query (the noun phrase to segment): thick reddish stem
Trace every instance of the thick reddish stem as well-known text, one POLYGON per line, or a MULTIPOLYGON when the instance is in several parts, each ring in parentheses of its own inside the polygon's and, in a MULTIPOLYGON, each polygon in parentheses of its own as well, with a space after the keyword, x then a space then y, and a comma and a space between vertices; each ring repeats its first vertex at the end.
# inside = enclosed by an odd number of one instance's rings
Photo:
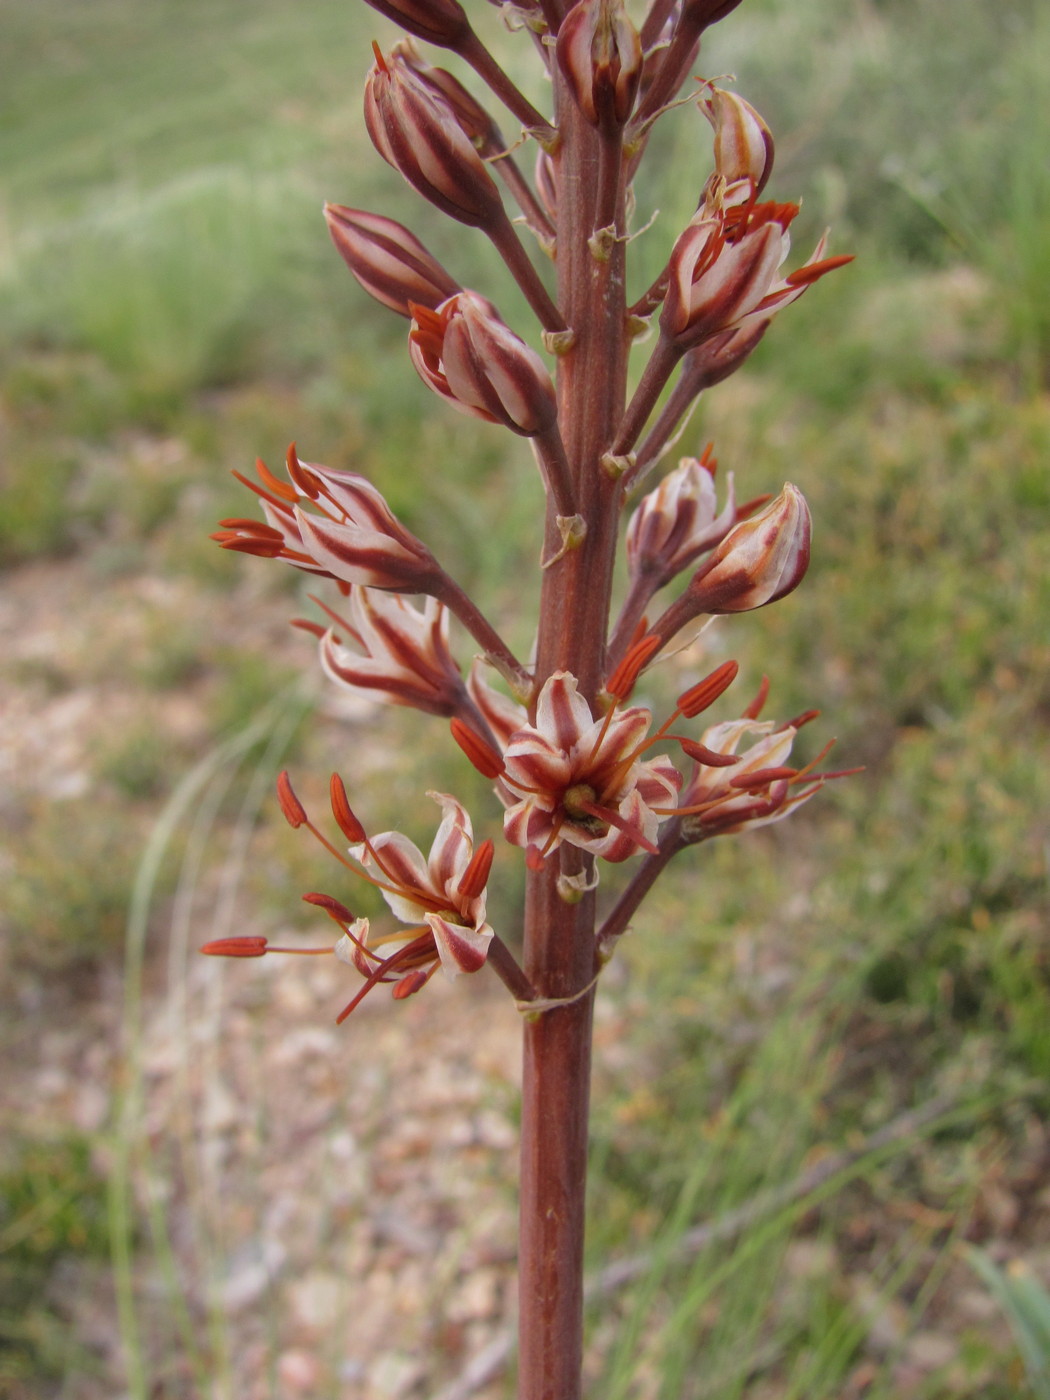
MULTIPOLYGON (((592 858, 564 845, 528 877, 523 970, 542 998, 564 1002, 525 1019, 521 1150, 519 1400, 579 1400, 581 1388, 583 1300, 582 1279, 593 990, 597 968, 594 894, 570 904, 560 894, 560 881, 577 876, 577 888, 588 883, 592 858)), ((623 241, 617 238, 596 250, 594 234, 612 221, 617 235, 623 232, 623 191, 616 190, 614 217, 597 205, 610 184, 600 176, 615 156, 569 100, 554 70, 561 142, 556 158, 559 219, 557 246, 558 303, 574 338, 558 364, 559 417, 575 502, 587 528, 582 542, 559 555, 544 574, 536 673, 537 690, 552 672, 565 668, 577 678, 580 693, 593 704, 603 680, 619 505, 619 485, 600 466, 625 408, 627 346, 623 241)), ((560 540, 553 504, 548 508, 546 558, 557 557, 560 540)))

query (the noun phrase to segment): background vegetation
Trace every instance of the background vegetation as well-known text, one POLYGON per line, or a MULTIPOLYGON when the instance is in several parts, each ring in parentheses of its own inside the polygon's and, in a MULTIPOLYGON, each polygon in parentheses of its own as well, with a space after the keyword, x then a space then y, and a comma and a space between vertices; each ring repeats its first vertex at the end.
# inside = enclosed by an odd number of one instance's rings
MULTIPOLYGON (((709 438, 746 497, 793 479, 810 499, 818 533, 810 578, 791 600, 719 633, 753 685, 768 671, 778 716, 820 704, 844 765, 867 765, 786 825, 702 851, 640 920, 609 985, 626 1019, 620 1054, 598 1073, 593 1261, 656 1243, 649 1270, 593 1317, 594 1393, 604 1396, 1012 1396, 1029 1384, 1003 1337, 952 1308, 968 1270, 958 1239, 1046 1268, 1050 987, 1048 972, 1050 497, 1050 173, 1046 153, 1050 17, 1036 1, 748 0, 712 37, 703 71, 734 74, 777 134, 776 197, 805 196, 797 243, 805 252, 826 224, 857 260, 784 315, 746 370, 704 401, 681 447, 695 452, 709 438), (932 1100, 944 1113, 890 1154, 870 1154, 824 1193, 765 1214, 733 1254, 718 1242, 684 1260, 674 1250, 690 1225, 793 1179, 818 1155, 932 1100), (913 1331, 937 1326, 956 1343, 939 1363, 900 1370, 913 1331), (859 1274, 879 1307, 904 1310, 896 1343, 874 1349, 859 1274)), ((281 619, 304 606, 296 578, 218 552, 204 538, 218 517, 245 509, 227 469, 278 457, 293 436, 306 456, 366 472, 527 649, 520 582, 537 549, 535 472, 511 446, 429 402, 403 357, 401 324, 366 302, 328 245, 318 211, 323 198, 389 211, 414 226, 459 278, 519 310, 485 249, 429 217, 371 151, 358 116, 368 37, 388 31, 372 12, 332 0, 5 0, 0 95, 0 566, 4 570, 3 907, 5 1081, 34 1064, 40 1028, 113 993, 136 866, 152 824, 181 776, 256 719, 307 656, 281 619)), ((100 1205, 110 1127, 6 1116, 0 1159, 0 1382, 15 1395, 73 1394, 90 1365, 64 1335, 62 1280, 105 1273, 100 1205)), ((668 118, 639 197, 640 219, 663 210, 641 253, 655 267, 707 174, 707 128, 692 112, 668 118)), ((403 824, 421 761, 428 785, 470 787, 443 743, 426 753, 394 723, 378 742, 410 758, 356 776, 375 824, 403 824)), ((263 922, 309 886, 267 810, 255 839, 272 859, 244 895, 263 922)), ((348 762, 334 726, 287 724, 283 742, 316 777, 348 762)), ((159 862, 153 899, 162 907, 176 879, 172 860, 159 862)))

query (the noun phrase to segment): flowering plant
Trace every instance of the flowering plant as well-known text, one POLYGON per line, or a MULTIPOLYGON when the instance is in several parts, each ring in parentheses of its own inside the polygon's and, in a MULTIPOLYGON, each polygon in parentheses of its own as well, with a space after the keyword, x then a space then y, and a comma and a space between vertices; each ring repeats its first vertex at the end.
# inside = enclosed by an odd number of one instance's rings
MULTIPOLYGON (((803 580, 810 558, 810 511, 795 485, 738 504, 732 474, 719 494, 712 452, 686 459, 640 496, 698 395, 742 366, 777 314, 848 257, 826 255, 826 236, 798 269, 783 273, 798 205, 761 199, 774 166, 774 139, 757 111, 735 93, 705 81, 684 99, 705 29, 734 10, 740 0, 654 0, 638 28, 621 0, 521 0, 506 11, 535 45, 552 83, 552 117, 542 115, 503 71, 456 0, 368 0, 416 39, 454 52, 473 69, 523 132, 508 144, 488 111, 451 73, 427 63, 411 39, 376 54, 365 92, 365 122, 374 147, 430 207, 490 238, 536 317, 531 334, 508 327, 488 295, 463 287, 412 232, 385 216, 331 204, 325 212, 333 242, 363 289, 408 322, 408 358, 425 384, 454 409, 529 439, 546 493, 535 655, 521 661, 483 611, 360 473, 308 463, 289 449, 284 480, 259 463, 255 491, 265 517, 225 519, 215 537, 225 548, 277 559, 335 585, 342 598, 315 599, 325 620, 299 620, 317 640, 322 668, 336 686, 447 721, 461 752, 494 787, 493 834, 476 844, 472 819, 455 795, 430 793, 443 813, 428 856, 396 830, 369 837, 338 774, 331 778, 331 812, 341 843, 316 826, 283 773, 277 789, 288 822, 306 827, 346 871, 380 889, 395 926, 374 928, 332 893, 305 895, 340 930, 331 951, 362 978, 338 1020, 383 982, 398 1000, 419 993, 439 969, 451 977, 494 969, 523 1015, 519 1381, 521 1400, 573 1400, 580 1395, 583 1225, 592 1008, 601 968, 656 879, 681 850, 784 818, 836 774, 790 764, 794 736, 816 711, 782 723, 760 718, 768 684, 740 713, 697 732, 692 721, 721 702, 739 670, 730 660, 695 678, 663 721, 631 698, 640 678, 712 617, 757 609, 786 596, 803 580), (627 297, 633 180, 655 122, 678 102, 692 102, 713 129, 713 170, 658 279, 632 300, 627 297), (521 929, 492 928, 485 899, 502 863, 523 859, 528 883, 521 929), (631 346, 651 323, 655 341, 629 394, 631 346), (479 650, 466 674, 453 655, 452 620, 479 650), (614 617, 614 567, 623 525, 628 585, 614 617), (515 152, 525 140, 536 146, 536 178, 525 177, 515 152), (616 896, 605 906, 601 869, 624 865, 616 896)), ((253 936, 206 945, 207 953, 254 957, 277 950, 253 936)))

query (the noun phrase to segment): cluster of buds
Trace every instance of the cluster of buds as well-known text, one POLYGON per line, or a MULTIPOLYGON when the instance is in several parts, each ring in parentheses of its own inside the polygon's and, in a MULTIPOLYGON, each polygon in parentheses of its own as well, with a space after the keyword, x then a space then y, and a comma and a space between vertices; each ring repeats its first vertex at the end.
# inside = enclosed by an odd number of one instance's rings
MULTIPOLYGON (((827 255, 827 234, 802 266, 784 273, 798 204, 765 198, 774 163, 774 138, 757 110, 737 94, 702 81, 692 100, 712 131, 712 163, 696 212, 669 249, 662 273, 633 304, 625 295, 631 183, 651 131, 692 71, 702 31, 734 10, 739 0, 655 0, 639 28, 621 0, 521 0, 515 14, 535 40, 556 90, 555 121, 540 114, 481 42, 459 0, 367 0, 413 36, 376 56, 365 87, 364 120, 375 150, 431 208, 489 237, 532 310, 543 351, 508 325, 489 296, 464 286, 410 229, 386 216, 338 204, 324 206, 329 233, 341 257, 370 297, 408 322, 407 356, 423 382, 449 407, 530 440, 547 501, 541 543, 543 586, 535 661, 523 666, 492 623, 362 474, 305 462, 290 448, 284 480, 259 463, 257 481, 239 477, 260 499, 263 519, 226 518, 214 538, 225 548, 279 560, 337 586, 343 600, 296 624, 316 638, 324 674, 343 690, 446 720, 459 750, 490 783, 502 813, 502 838, 537 883, 576 903, 598 883, 598 863, 641 862, 617 908, 630 910, 670 855, 689 845, 783 819, 836 775, 788 762, 797 732, 816 712, 782 725, 758 718, 766 691, 739 716, 690 735, 687 724, 719 702, 739 670, 728 661, 682 692, 662 724, 648 704, 628 703, 638 683, 692 624, 769 605, 796 589, 810 562, 811 513, 796 485, 738 503, 732 472, 720 492, 711 447, 672 468, 634 505, 625 529, 626 591, 610 628, 613 562, 621 516, 701 392, 740 368, 779 313, 849 257, 827 255), (473 69, 537 148, 534 180, 525 178, 490 111, 447 70, 426 63, 413 39, 453 52, 473 69), (626 398, 627 356, 640 325, 652 319, 659 331, 632 397, 626 398), (522 224, 559 267, 557 300, 518 231, 522 224), (481 650, 468 668, 454 659, 452 619, 481 650)), ((368 838, 337 776, 331 782, 332 813, 346 846, 322 835, 282 774, 279 799, 290 824, 308 828, 345 869, 379 889, 397 926, 377 931, 333 895, 305 895, 341 929, 332 951, 364 978, 343 1017, 380 981, 401 998, 420 990, 440 967, 453 976, 492 964, 520 1001, 540 994, 487 921, 486 893, 497 848, 490 837, 475 846, 472 820, 455 796, 433 793, 443 815, 428 857, 396 830, 368 838)), ((207 951, 251 957, 277 950, 254 938, 208 944, 207 951)))

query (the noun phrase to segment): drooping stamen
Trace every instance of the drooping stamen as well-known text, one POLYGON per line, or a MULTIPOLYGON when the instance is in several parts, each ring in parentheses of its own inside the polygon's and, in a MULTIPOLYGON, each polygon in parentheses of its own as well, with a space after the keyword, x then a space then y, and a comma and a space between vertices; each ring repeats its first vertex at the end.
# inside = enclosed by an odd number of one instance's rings
POLYGON ((725 767, 734 766, 743 760, 740 755, 722 753, 711 749, 701 743, 681 736, 678 741, 686 755, 702 765, 709 767, 725 767))
POLYGON ((428 971, 418 970, 399 980, 392 989, 391 996, 396 1000, 405 999, 421 990, 430 979, 436 969, 436 965, 428 971))
POLYGON ((336 1025, 341 1024, 352 1012, 368 993, 379 983, 388 979, 387 974, 391 969, 411 959, 420 952, 427 941, 433 946, 433 938, 429 931, 389 958, 381 961, 365 981, 363 986, 350 1002, 336 1018, 336 1025))
POLYGON ((322 893, 311 892, 302 895, 302 900, 313 906, 321 908, 340 926, 355 922, 355 915, 344 905, 330 896, 322 893))

